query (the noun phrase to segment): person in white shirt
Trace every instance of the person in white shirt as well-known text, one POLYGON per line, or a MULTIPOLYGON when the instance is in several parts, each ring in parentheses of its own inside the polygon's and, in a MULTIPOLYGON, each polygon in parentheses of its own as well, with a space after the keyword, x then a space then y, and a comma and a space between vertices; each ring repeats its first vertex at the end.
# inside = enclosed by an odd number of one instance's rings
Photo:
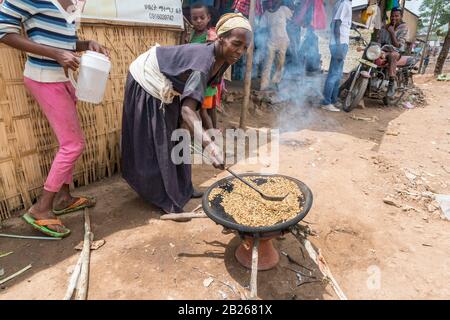
POLYGON ((278 84, 281 80, 285 62, 286 52, 289 46, 289 37, 287 31, 287 21, 291 19, 293 15, 292 11, 287 7, 282 4, 282 0, 274 0, 272 3, 272 8, 267 10, 264 14, 261 20, 261 27, 267 27, 269 31, 268 52, 266 62, 262 73, 260 90, 267 90, 271 84, 278 84), (277 56, 276 69, 272 79, 271 76, 271 72, 276 54, 277 56))
POLYGON ((351 0, 338 0, 335 5, 333 12, 333 19, 331 23, 331 37, 330 46, 331 60, 327 78, 325 83, 322 103, 322 108, 326 110, 336 112, 341 111, 335 105, 338 100, 340 82, 342 78, 345 59, 348 51, 352 18, 352 7, 351 0))

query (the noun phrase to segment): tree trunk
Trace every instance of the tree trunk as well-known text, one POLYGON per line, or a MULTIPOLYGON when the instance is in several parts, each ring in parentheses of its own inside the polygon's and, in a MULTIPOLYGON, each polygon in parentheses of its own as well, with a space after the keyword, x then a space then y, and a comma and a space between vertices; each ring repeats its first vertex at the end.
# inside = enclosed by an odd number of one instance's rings
MULTIPOLYGON (((253 58, 254 50, 254 41, 252 38, 251 44, 247 51, 246 58, 247 58, 246 65, 246 71, 244 81, 244 99, 243 104, 241 108, 240 128, 245 129, 246 127, 246 123, 248 108, 250 101, 251 88, 252 78, 253 58)), ((254 31, 255 24, 254 22, 255 18, 256 0, 251 0, 250 3, 249 21, 254 31)))
POLYGON ((449 28, 446 36, 445 39, 443 47, 439 55, 437 60, 436 65, 434 72, 435 76, 437 76, 441 74, 449 52, 450 46, 450 21, 449 24, 449 28))
POLYGON ((422 69, 423 64, 426 52, 425 51, 427 50, 429 43, 428 43, 431 33, 435 19, 439 3, 437 0, 434 4, 432 14, 431 16, 427 34, 426 37, 424 47, 422 51, 422 53, 419 66, 419 71, 423 70, 422 69))

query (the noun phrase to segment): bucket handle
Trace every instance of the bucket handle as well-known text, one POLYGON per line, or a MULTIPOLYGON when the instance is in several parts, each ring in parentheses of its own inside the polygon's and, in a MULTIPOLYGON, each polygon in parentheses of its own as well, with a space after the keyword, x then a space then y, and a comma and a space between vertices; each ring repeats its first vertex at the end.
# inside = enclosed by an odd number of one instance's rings
POLYGON ((77 84, 77 80, 75 80, 74 75, 74 71, 70 69, 68 71, 69 80, 74 88, 77 89, 78 85, 77 84))

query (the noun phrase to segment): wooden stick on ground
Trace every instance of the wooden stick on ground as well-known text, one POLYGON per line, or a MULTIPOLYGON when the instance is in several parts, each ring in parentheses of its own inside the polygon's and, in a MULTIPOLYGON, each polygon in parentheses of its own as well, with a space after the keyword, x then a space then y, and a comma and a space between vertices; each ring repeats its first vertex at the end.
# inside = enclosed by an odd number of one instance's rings
POLYGON ((48 237, 30 236, 24 236, 20 235, 6 234, 0 233, 0 237, 12 238, 25 239, 43 240, 61 240, 61 238, 52 237, 48 237))
POLYGON ((250 288, 251 290, 250 295, 250 299, 254 301, 257 297, 257 284, 258 264, 258 256, 259 242, 259 238, 255 238, 253 245, 252 252, 252 264, 251 277, 250 288))
POLYGON ((84 254, 83 253, 85 252, 82 251, 76 265, 75 266, 69 281, 69 284, 65 295, 63 299, 64 300, 71 300, 72 297, 78 282, 79 277, 84 254))
POLYGON ((328 280, 330 284, 338 296, 342 300, 347 300, 346 296, 342 290, 333 276, 324 258, 321 253, 320 248, 317 253, 311 243, 307 238, 307 234, 302 230, 303 226, 297 225, 290 231, 303 246, 306 250, 311 259, 316 263, 319 268, 320 272, 322 273, 326 280, 328 280))
POLYGON ((89 275, 90 252, 91 242, 93 239, 93 234, 91 231, 90 224, 89 209, 85 207, 84 211, 85 225, 85 231, 83 248, 81 256, 82 258, 81 268, 80 275, 77 286, 77 290, 75 298, 77 300, 86 300, 87 298, 89 275))
POLYGON ((30 265, 29 265, 22 269, 10 276, 1 280, 0 281, 0 285, 1 285, 25 272, 26 271, 32 267, 31 263, 30 265))
POLYGON ((160 220, 175 220, 173 221, 189 219, 194 218, 206 218, 207 216, 205 213, 201 212, 202 213, 196 212, 183 212, 185 213, 171 214, 165 214, 160 217, 160 220))
POLYGON ((13 253, 13 251, 5 253, 0 253, 0 258, 6 257, 7 256, 13 253))

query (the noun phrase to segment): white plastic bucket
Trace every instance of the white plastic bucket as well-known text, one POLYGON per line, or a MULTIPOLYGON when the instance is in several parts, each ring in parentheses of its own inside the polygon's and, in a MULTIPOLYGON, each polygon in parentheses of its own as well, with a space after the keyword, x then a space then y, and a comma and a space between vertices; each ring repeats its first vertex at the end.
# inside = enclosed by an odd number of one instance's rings
POLYGON ((109 74, 111 67, 111 63, 107 56, 93 51, 86 51, 86 53, 82 55, 80 65, 78 79, 76 84, 71 74, 71 79, 72 83, 76 89, 76 95, 79 100, 91 103, 98 104, 102 102, 104 95, 109 74))

